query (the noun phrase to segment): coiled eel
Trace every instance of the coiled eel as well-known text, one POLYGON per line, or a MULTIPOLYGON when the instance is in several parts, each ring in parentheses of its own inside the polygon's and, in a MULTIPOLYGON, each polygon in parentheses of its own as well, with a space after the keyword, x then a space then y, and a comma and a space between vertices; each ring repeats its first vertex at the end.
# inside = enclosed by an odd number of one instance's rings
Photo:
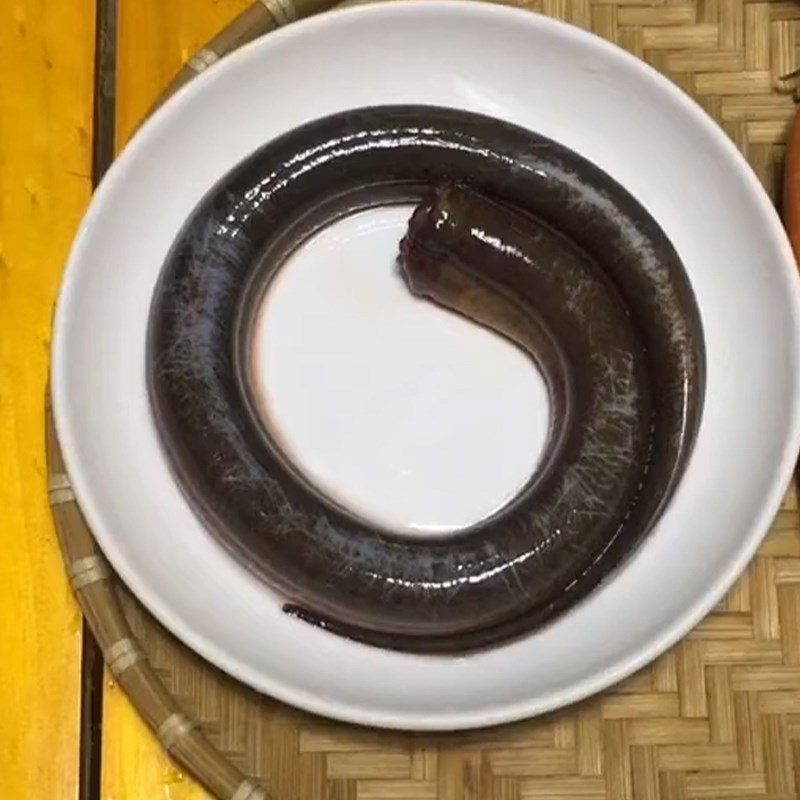
POLYGON ((681 477, 700 421, 703 396, 703 342, 700 318, 687 276, 672 244, 649 213, 608 175, 566 147, 520 127, 471 113, 438 107, 388 106, 359 109, 310 122, 266 144, 222 178, 199 204, 179 234, 161 272, 151 307, 146 369, 154 419, 178 482, 209 530, 240 560, 283 598, 286 610, 340 634, 377 646, 417 652, 461 652, 497 644, 535 628, 576 603, 631 552, 656 521, 681 477), (547 381, 553 422, 541 465, 518 496, 497 514, 447 538, 408 538, 370 525, 315 489, 282 451, 278 440, 257 414, 249 380, 250 324, 269 284, 289 255, 319 229, 350 213, 382 204, 417 202, 398 260, 410 290, 501 334, 529 353, 547 381))

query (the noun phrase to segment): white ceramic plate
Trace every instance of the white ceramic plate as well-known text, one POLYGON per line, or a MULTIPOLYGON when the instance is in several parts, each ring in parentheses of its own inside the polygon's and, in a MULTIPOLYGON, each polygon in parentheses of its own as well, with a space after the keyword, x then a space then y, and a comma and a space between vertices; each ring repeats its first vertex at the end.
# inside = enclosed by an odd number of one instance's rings
MULTIPOLYGON (((100 186, 72 252, 57 312, 53 373, 54 409, 65 457, 81 506, 104 551, 127 584, 167 627, 209 660, 263 692, 318 713, 373 725, 428 729, 488 725, 543 712, 600 690, 639 668, 677 640, 712 607, 750 559, 778 506, 798 448, 798 286, 792 257, 776 215, 747 165, 715 124, 672 84, 626 53, 580 30, 525 12, 490 5, 434 2, 355 8, 302 21, 248 46, 202 75, 145 124, 100 186), (509 120, 562 142, 606 170, 644 204, 673 241, 689 272, 702 311, 708 358, 706 406, 695 451, 679 489, 657 527, 631 560, 587 600, 538 633, 490 651, 464 657, 426 657, 382 651, 347 641, 283 615, 277 600, 226 554, 196 520, 172 479, 151 420, 145 389, 144 344, 150 299, 161 264, 183 221, 213 182, 263 142, 308 120, 351 107, 388 103, 425 103, 458 107, 509 120)), ((456 526, 488 512, 517 488, 534 464, 547 412, 539 379, 516 351, 481 330, 413 301, 392 281, 391 264, 402 217, 387 211, 352 220, 317 240, 292 263, 266 306, 263 366, 270 385, 269 407, 307 469, 353 505, 408 529, 456 526), (399 392, 422 412, 432 408, 447 425, 432 426, 423 413, 403 430, 393 430, 391 401, 399 392), (353 260, 342 285, 325 277, 331 255, 353 260), (419 463, 435 436, 443 453, 432 471, 419 463), (404 471, 412 491, 377 491, 404 471), (436 382, 437 358, 453 361, 454 375, 436 382), (318 354, 327 352, 338 366, 320 379, 318 354), (478 453, 458 441, 470 429, 478 453), (466 404, 460 419, 447 417, 458 401, 466 404), (385 401, 359 404, 363 391, 385 401), (384 332, 365 344, 378 321, 384 332), (481 417, 494 401, 505 405, 481 417)))

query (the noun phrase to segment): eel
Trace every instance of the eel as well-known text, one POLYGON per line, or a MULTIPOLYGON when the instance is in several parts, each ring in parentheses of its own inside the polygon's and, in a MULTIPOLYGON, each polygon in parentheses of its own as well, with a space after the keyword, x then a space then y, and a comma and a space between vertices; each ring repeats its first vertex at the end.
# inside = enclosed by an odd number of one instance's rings
POLYGON ((459 653, 501 644, 543 625, 576 604, 631 553, 660 516, 684 470, 700 422, 704 389, 704 352, 701 320, 688 278, 673 245, 644 207, 603 171, 564 146, 518 126, 466 111, 427 106, 383 106, 352 110, 307 123, 264 145, 218 181, 187 219, 163 265, 151 306, 146 367, 153 418, 177 481, 210 533, 281 598, 285 610, 331 631, 374 646, 421 653, 459 653), (279 440, 257 413, 250 378, 251 324, 273 277, 293 251, 322 227, 360 209, 409 201, 417 204, 397 259, 410 290, 508 338, 530 355, 544 376, 554 411, 544 457, 520 494, 493 515, 449 537, 406 537, 366 522, 315 488, 281 449, 279 440))

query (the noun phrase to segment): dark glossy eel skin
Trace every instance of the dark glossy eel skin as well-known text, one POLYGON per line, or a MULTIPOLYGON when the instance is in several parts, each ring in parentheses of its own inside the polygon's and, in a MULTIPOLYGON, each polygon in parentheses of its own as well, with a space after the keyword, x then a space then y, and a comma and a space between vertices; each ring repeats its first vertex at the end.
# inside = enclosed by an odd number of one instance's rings
POLYGON ((629 553, 658 518, 681 476, 699 424, 703 395, 703 330, 690 285, 673 246, 646 210, 609 176, 567 148, 526 130, 480 115, 434 107, 389 106, 355 110, 306 124, 264 146, 220 180, 191 215, 163 266, 151 309, 147 369, 154 418, 180 485, 210 531, 244 564, 282 596, 287 610, 340 634, 378 646, 417 652, 462 652, 500 643, 537 627, 577 602, 629 553), (248 380, 250 321, 273 276, 292 251, 322 226, 364 207, 407 201, 418 202, 398 259, 410 289, 511 339, 532 356, 547 381, 554 411, 551 434, 541 465, 522 492, 497 514, 448 538, 410 539, 369 525, 317 491, 292 464, 256 414, 248 380))

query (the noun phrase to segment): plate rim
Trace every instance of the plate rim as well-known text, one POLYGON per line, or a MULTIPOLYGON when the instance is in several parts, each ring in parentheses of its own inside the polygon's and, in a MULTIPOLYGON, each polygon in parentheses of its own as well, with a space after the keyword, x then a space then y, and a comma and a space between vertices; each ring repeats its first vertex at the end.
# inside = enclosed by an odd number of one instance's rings
MULTIPOLYGON (((150 117, 117 157, 94 194, 76 233, 64 270, 53 319, 51 380, 54 420, 66 467, 90 530, 125 584, 162 624, 195 651, 233 677, 280 700, 324 716, 372 726, 416 730, 457 730, 510 722, 544 713, 584 699, 614 684, 645 666, 684 636, 715 606, 753 557, 777 511, 791 479, 800 445, 800 404, 793 404, 781 456, 769 481, 770 488, 734 559, 681 616, 654 638, 629 651, 629 655, 614 664, 545 697, 527 697, 478 711, 439 710, 424 716, 414 711, 409 715, 379 713, 287 685, 281 681, 276 682, 228 655, 208 638, 183 626, 142 584, 107 532, 88 480, 79 463, 76 441, 67 422, 70 399, 62 393, 69 311, 77 265, 81 260, 87 231, 122 170, 127 159, 159 131, 158 121, 202 91, 204 86, 232 68, 254 50, 303 35, 304 31, 324 26, 332 15, 338 18, 385 14, 392 11, 413 14, 418 8, 479 15, 514 17, 587 44, 631 65, 669 93, 738 165, 753 200, 757 202, 774 243, 782 249, 786 278, 800 288, 794 256, 777 213, 747 161, 719 127, 696 102, 648 64, 593 33, 531 11, 472 0, 386 0, 382 2, 326 11, 279 29, 240 48, 184 86, 150 117)), ((788 310, 793 323, 794 355, 800 354, 800 291, 789 292, 788 310)), ((791 378, 793 395, 800 398, 800 372, 794 369, 791 378)))

